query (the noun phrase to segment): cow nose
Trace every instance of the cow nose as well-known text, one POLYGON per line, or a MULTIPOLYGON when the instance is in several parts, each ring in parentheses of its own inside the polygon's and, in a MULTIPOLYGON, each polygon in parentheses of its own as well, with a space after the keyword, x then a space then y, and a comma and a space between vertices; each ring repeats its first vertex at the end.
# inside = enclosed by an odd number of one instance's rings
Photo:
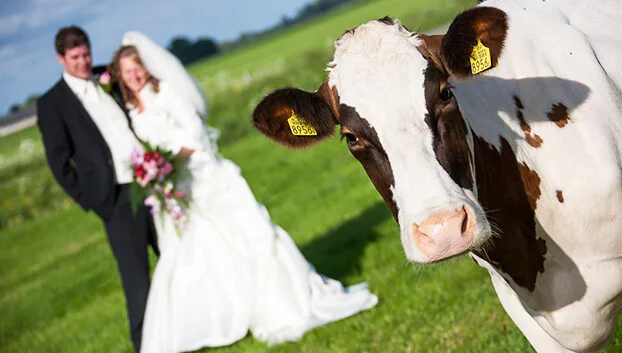
POLYGON ((433 215, 419 224, 413 224, 412 235, 420 251, 432 261, 437 261, 463 253, 472 247, 474 243, 474 226, 472 213, 464 206, 456 211, 443 212, 433 215))

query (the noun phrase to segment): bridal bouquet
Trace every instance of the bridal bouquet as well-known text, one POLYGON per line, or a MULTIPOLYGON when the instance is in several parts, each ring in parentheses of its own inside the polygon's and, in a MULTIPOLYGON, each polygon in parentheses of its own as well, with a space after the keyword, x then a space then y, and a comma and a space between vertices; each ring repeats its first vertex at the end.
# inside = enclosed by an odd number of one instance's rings
POLYGON ((179 159, 170 151, 163 150, 158 147, 154 148, 148 144, 143 143, 144 151, 137 149, 133 151, 131 157, 134 181, 131 185, 130 190, 130 197, 132 209, 135 212, 141 202, 150 208, 150 212, 154 215, 164 211, 172 217, 176 227, 181 226, 187 219, 186 213, 189 203, 186 193, 177 189, 176 180, 181 168, 179 166, 179 159))

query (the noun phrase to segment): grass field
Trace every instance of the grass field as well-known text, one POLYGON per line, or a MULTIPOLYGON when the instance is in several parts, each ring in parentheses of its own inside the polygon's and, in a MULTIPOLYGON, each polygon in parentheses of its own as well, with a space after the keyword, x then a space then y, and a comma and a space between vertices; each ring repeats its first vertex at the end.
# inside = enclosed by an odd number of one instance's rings
MULTIPOLYGON (((222 130, 221 154, 240 165, 258 200, 266 205, 274 221, 288 230, 307 258, 320 272, 349 284, 367 280, 380 298, 380 304, 372 310, 342 321, 314 329, 297 342, 270 347, 249 337, 232 346, 203 351, 228 352, 461 352, 532 352, 530 346, 504 312, 494 293, 487 273, 465 257, 430 266, 413 266, 406 262, 400 245, 398 229, 389 212, 359 165, 337 138, 308 151, 290 152, 268 141, 250 128, 249 113, 264 93, 273 88, 291 84, 309 89, 317 87, 323 79, 323 66, 330 58, 330 42, 347 29, 368 20, 388 15, 399 18, 411 28, 429 29, 446 22, 461 9, 471 5, 473 1, 380 0, 363 4, 354 4, 251 46, 194 66, 190 69, 206 87, 211 107, 210 123, 222 130)), ((34 128, 0 139, 0 342, 0 352, 131 352, 120 280, 101 224, 95 216, 83 213, 56 186, 45 164, 38 131, 34 128)), ((622 332, 618 332, 607 352, 622 352, 622 332)))

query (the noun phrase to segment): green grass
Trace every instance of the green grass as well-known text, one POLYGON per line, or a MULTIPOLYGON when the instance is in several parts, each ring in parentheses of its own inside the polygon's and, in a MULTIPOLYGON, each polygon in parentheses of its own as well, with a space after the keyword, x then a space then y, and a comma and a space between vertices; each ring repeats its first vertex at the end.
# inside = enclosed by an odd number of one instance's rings
MULTIPOLYGON (((532 352, 531 348, 499 304, 486 272, 464 257, 433 266, 414 266, 407 263, 400 245, 398 229, 389 212, 360 166, 336 138, 307 151, 291 152, 267 140, 250 128, 249 119, 252 108, 268 90, 290 84, 309 89, 315 89, 323 80, 323 67, 330 58, 329 43, 346 29, 386 14, 401 18, 410 28, 432 28, 445 22, 472 1, 381 0, 364 4, 355 4, 257 43, 195 66, 191 69, 206 86, 211 106, 210 123, 223 131, 221 153, 239 165, 259 201, 266 205, 274 221, 290 233, 306 257, 320 272, 349 284, 366 280, 381 299, 376 308, 345 320, 314 329, 297 342, 270 347, 249 337, 229 347, 202 351, 229 352, 495 352, 532 352), (246 80, 238 80, 246 72, 250 73, 246 80)), ((31 128, 0 140, 0 155, 5 159, 0 168, 0 352, 131 352, 120 280, 102 225, 93 214, 86 215, 68 200, 55 184, 43 160, 37 128, 31 128), (34 140, 35 150, 30 155, 19 151, 23 140, 34 140)), ((622 352, 622 332, 618 332, 607 352, 622 352)))
MULTIPOLYGON (((226 352, 364 352, 408 351, 497 352, 503 347, 516 351, 528 351, 528 346, 497 303, 486 274, 466 258, 437 266, 413 268, 404 261, 396 225, 360 167, 337 141, 331 141, 314 149, 293 155, 256 135, 223 150, 223 154, 244 166, 244 174, 259 200, 267 205, 274 220, 290 232, 307 258, 320 272, 350 284, 366 280, 382 300, 377 308, 346 320, 319 328, 307 334, 301 341, 270 348, 250 337, 235 345, 216 350, 226 352), (492 326, 498 329, 476 335, 478 327, 492 326), (263 158, 255 158, 259 150, 263 158)), ((0 237, 0 270, 4 274, 0 280, 0 310, 3 318, 0 322, 0 341, 5 352, 65 352, 69 351, 92 352, 129 351, 120 283, 106 239, 97 218, 73 207, 68 210, 47 215, 4 231, 0 237)))
POLYGON ((18 154, 21 145, 23 140, 32 139, 38 141, 40 140, 39 131, 35 128, 28 128, 10 135, 2 137, 0 137, 0 156, 3 158, 9 158, 18 154))

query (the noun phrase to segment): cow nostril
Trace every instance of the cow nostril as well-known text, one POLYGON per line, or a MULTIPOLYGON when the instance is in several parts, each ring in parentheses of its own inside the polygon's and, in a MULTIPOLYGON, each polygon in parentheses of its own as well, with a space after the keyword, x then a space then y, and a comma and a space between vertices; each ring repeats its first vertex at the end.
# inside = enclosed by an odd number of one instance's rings
POLYGON ((462 212, 464 212, 464 215, 463 220, 461 226, 461 234, 463 234, 466 232, 468 224, 469 219, 468 214, 464 208, 463 208, 462 212))

